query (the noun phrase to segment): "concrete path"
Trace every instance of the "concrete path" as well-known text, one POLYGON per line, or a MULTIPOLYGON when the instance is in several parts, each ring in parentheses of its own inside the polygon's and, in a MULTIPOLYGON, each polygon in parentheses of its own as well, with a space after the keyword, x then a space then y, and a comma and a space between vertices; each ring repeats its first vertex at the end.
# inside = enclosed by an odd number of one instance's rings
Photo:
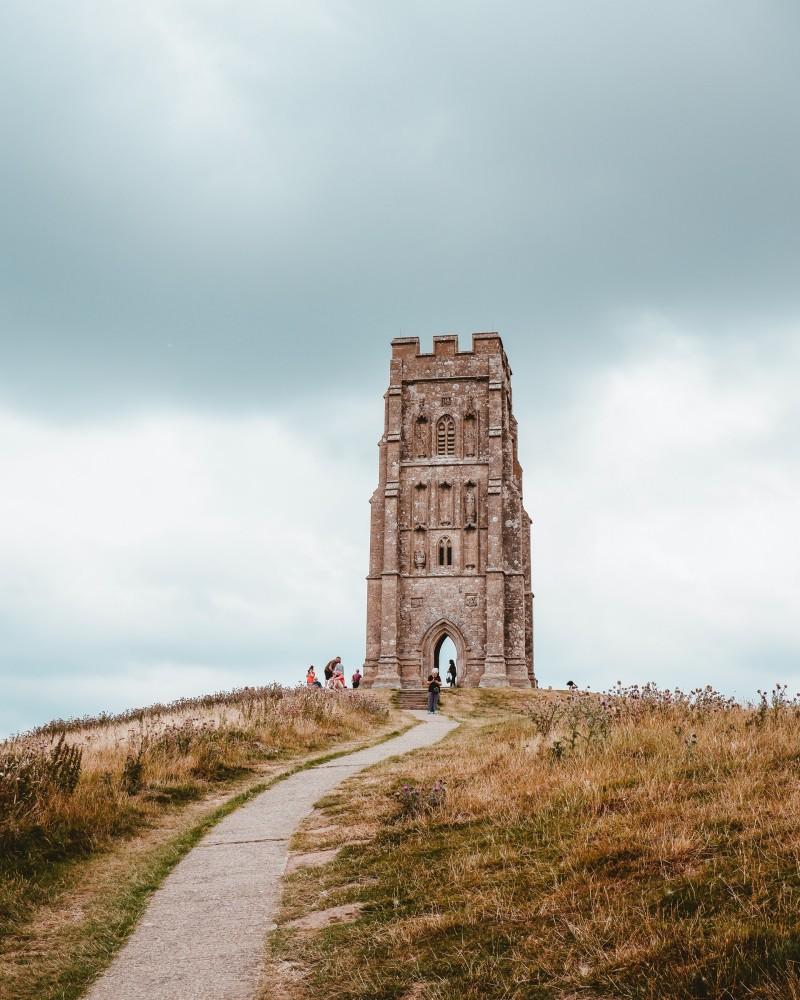
POLYGON ((87 1000, 254 1000, 258 986, 266 935, 273 926, 281 890, 281 879, 287 864, 289 838, 315 802, 348 777, 384 759, 435 743, 458 725, 441 715, 413 712, 424 723, 387 742, 336 759, 282 780, 218 823, 177 866, 154 895, 139 924, 106 973, 89 989, 87 1000))

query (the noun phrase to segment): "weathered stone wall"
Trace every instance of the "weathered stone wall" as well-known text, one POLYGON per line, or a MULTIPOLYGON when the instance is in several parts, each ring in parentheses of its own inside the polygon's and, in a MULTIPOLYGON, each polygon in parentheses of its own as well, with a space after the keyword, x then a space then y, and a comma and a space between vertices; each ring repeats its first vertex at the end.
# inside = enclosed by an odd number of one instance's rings
POLYGON ((436 337, 432 354, 421 354, 416 337, 392 340, 390 383, 386 396, 384 433, 380 441, 379 483, 372 500, 365 684, 377 686, 417 686, 432 668, 435 646, 446 633, 456 643, 461 684, 530 686, 534 682, 530 541, 530 520, 522 505, 522 472, 517 459, 517 425, 511 410, 511 371, 498 334, 473 334, 472 350, 459 352, 457 336, 436 337))

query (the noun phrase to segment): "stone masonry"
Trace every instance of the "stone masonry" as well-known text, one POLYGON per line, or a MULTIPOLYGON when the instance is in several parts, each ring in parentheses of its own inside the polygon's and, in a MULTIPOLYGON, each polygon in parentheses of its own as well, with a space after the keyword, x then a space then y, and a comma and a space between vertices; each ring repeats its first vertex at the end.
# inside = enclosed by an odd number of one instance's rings
POLYGON ((450 637, 456 646, 459 685, 534 687, 530 522, 522 501, 522 471, 517 458, 517 422, 512 413, 511 370, 498 333, 475 333, 470 350, 460 351, 457 335, 433 337, 433 353, 421 353, 418 338, 394 338, 380 450, 378 487, 371 499, 371 529, 364 684, 375 687, 418 687, 432 670, 444 638, 450 637))

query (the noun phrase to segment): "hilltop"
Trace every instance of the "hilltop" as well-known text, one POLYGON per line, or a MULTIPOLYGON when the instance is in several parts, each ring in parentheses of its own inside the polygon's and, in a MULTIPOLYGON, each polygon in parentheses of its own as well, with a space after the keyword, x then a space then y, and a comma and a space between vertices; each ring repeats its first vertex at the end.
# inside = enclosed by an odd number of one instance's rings
POLYGON ((318 871, 293 874, 286 886, 282 924, 270 943, 269 983, 284 978, 286 998, 448 1000, 563 998, 759 998, 773 1000, 800 997, 798 915, 800 911, 800 706, 779 687, 746 709, 706 687, 687 695, 647 686, 598 695, 465 691, 447 695, 446 707, 465 723, 442 744, 357 778, 322 803, 323 836, 308 828, 297 836, 297 850, 345 845, 336 858, 318 871), (303 915, 345 903, 355 906, 358 918, 320 931, 301 930, 303 915))
MULTIPOLYGON (((606 693, 490 690, 445 691, 444 710, 462 724, 440 744, 372 768, 326 796, 292 842, 294 852, 317 852, 323 863, 293 871, 286 882, 278 928, 269 938, 263 999, 304 1000, 414 1000, 670 998, 800 998, 800 935, 800 703, 779 686, 753 706, 742 706, 706 687, 687 694, 646 685, 606 693), (348 916, 330 927, 322 917, 333 910, 348 916)), ((191 699, 114 716, 55 722, 0 747, 1 918, 0 989, 5 1000, 76 998, 119 947, 164 876, 213 824, 279 777, 324 758, 310 755, 380 740, 411 721, 392 708, 389 693, 329 693, 269 687, 191 699)))

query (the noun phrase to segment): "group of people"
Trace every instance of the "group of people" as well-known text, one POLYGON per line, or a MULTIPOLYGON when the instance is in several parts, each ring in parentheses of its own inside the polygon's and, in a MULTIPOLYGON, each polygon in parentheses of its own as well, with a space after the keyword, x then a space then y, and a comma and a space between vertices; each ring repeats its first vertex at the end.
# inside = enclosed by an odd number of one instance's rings
MULTIPOLYGON (((338 690, 347 688, 341 656, 336 656, 325 665, 324 672, 324 682, 317 678, 315 666, 309 665, 306 676, 306 683, 308 688, 338 690)), ((428 675, 428 713, 435 713, 438 709, 439 699, 442 683, 438 669, 428 675)), ((450 659, 446 676, 448 686, 455 687, 457 683, 457 669, 454 660, 450 659)), ((352 689, 358 689, 362 679, 361 671, 357 667, 351 678, 352 689)))
MULTIPOLYGON (((437 669, 428 676, 428 695, 427 708, 428 712, 433 714, 438 710, 439 698, 442 684, 441 677, 437 669)), ((454 660, 450 659, 446 676, 448 686, 455 687, 457 680, 457 670, 454 660)))
MULTIPOLYGON (((311 664, 307 670, 306 681, 307 687, 332 690, 343 689, 347 687, 340 655, 326 663, 324 670, 324 683, 317 678, 315 667, 311 664)), ((352 689, 357 689, 360 685, 362 677, 360 671, 357 667, 351 678, 352 689)))

